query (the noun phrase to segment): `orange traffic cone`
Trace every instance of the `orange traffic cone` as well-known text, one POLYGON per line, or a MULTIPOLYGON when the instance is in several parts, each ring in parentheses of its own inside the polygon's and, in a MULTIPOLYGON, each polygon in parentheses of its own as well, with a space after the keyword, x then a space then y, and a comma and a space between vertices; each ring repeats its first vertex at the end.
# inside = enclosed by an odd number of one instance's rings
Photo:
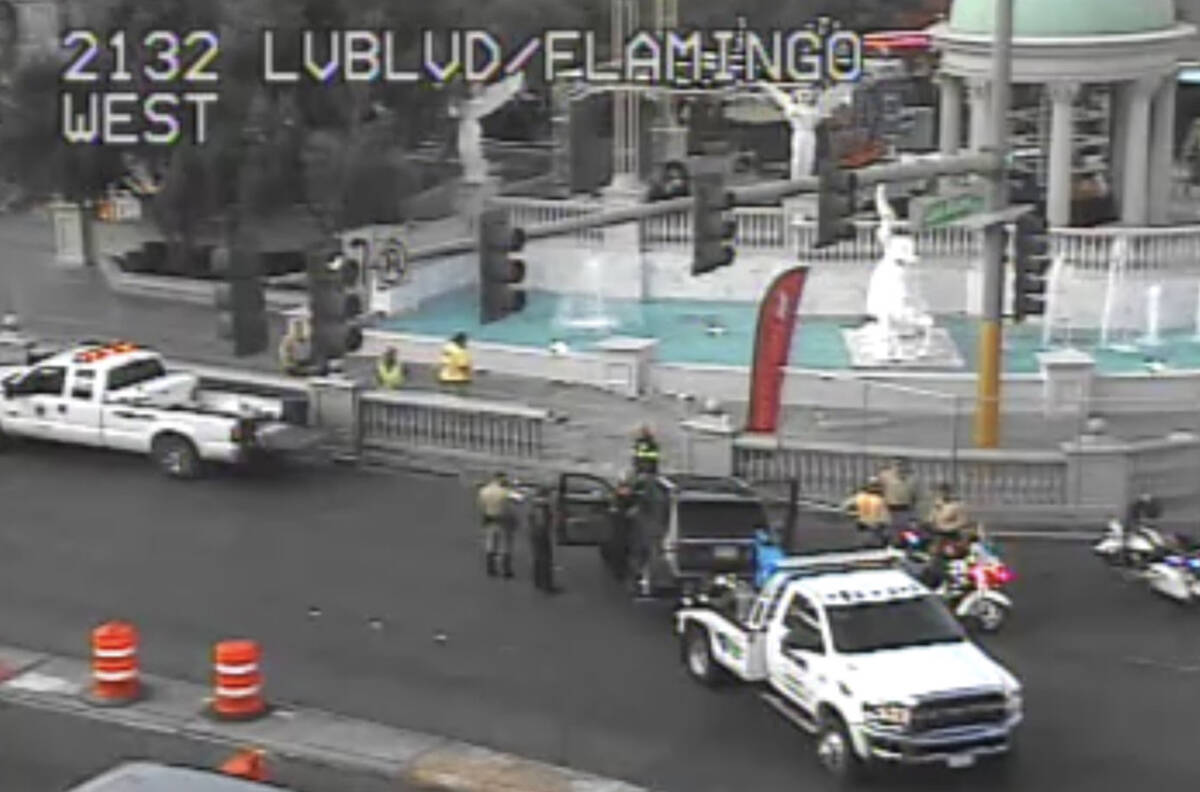
POLYGON ((269 781, 265 758, 265 752, 259 749, 244 749, 235 754, 221 765, 220 770, 224 774, 249 780, 264 782, 269 781))

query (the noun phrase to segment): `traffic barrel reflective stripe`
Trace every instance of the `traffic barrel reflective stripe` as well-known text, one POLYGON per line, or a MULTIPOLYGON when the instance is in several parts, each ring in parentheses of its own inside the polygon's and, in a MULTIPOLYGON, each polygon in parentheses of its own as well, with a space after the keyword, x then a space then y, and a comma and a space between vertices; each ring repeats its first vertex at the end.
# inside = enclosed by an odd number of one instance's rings
POLYGON ((136 629, 132 625, 122 622, 109 622, 96 627, 92 633, 92 684, 89 697, 94 703, 108 705, 128 704, 138 698, 141 692, 137 652, 138 636, 136 629))
POLYGON ((214 650, 214 696, 211 706, 212 713, 219 718, 240 720, 255 718, 265 713, 267 708, 262 696, 262 679, 260 671, 260 651, 257 642, 246 640, 231 640, 217 643, 214 650))

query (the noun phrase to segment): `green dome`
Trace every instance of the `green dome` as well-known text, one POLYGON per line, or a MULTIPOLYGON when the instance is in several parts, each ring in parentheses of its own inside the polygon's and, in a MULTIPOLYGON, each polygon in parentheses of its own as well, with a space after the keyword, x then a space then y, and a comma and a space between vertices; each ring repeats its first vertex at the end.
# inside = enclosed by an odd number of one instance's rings
MULTIPOLYGON (((1175 0, 1014 0, 1014 38, 1093 36, 1097 35, 1141 33, 1169 29, 1176 24, 1175 0)), ((994 30, 995 0, 954 0, 949 19, 949 29, 954 32, 970 34, 989 34, 994 30)))

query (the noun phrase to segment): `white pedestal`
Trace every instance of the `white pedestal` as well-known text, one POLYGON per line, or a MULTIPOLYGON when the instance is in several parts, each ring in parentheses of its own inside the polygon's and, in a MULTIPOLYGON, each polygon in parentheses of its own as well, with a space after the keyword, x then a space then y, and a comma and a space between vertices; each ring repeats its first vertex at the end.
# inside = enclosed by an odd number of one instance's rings
POLYGON ((685 439, 685 470, 690 474, 727 477, 733 475, 733 444, 737 434, 727 416, 716 417, 708 416, 701 416, 681 422, 685 439))
POLYGON ((816 221, 818 216, 817 199, 815 195, 797 195, 784 198, 782 204, 785 215, 789 223, 810 222, 816 221))
POLYGON ((311 378, 307 381, 310 399, 310 419, 313 425, 328 432, 330 437, 343 452, 356 455, 359 450, 358 396, 361 388, 355 381, 344 377, 333 376, 311 378))
POLYGON ((1063 349, 1037 354, 1043 382, 1044 411, 1048 414, 1078 413, 1085 410, 1090 400, 1090 394, 1095 374, 1095 361, 1090 355, 1075 349, 1063 349))
POLYGON ((900 339, 897 345, 899 355, 894 359, 882 354, 875 337, 876 331, 872 324, 858 328, 842 330, 842 336, 854 368, 921 369, 962 370, 964 362, 954 341, 945 328, 935 327, 931 329, 927 349, 923 331, 900 339))
POLYGON ((595 348, 605 360, 604 382, 606 389, 634 399, 645 391, 650 369, 658 343, 657 339, 615 336, 597 343, 595 348))
POLYGON ((69 266, 80 266, 87 263, 82 210, 80 205, 56 201, 50 208, 52 216, 55 240, 55 259, 58 264, 69 266))

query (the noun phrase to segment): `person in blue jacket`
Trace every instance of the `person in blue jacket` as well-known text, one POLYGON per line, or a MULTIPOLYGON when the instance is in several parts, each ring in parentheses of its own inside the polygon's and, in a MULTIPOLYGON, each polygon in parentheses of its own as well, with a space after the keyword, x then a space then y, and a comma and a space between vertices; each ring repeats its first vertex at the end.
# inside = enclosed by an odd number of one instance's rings
POLYGON ((755 564, 755 586, 761 588, 774 573, 780 561, 784 560, 785 552, 775 543, 767 530, 761 529, 755 533, 755 548, 754 552, 755 564))

